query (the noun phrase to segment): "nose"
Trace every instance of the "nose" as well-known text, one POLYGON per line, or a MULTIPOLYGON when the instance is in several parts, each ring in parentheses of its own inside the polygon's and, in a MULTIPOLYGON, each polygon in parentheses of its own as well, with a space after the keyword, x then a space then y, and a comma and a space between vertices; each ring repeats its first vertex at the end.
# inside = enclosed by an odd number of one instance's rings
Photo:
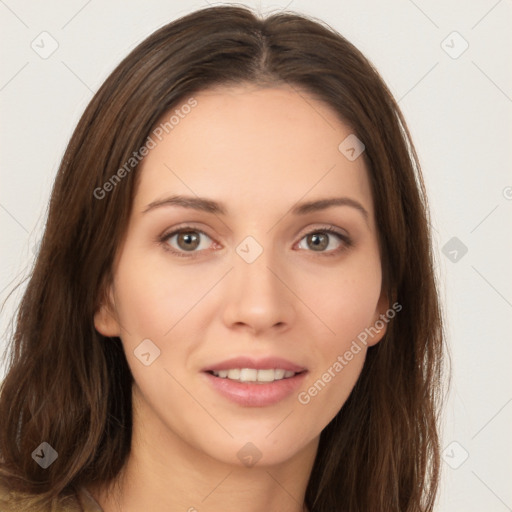
POLYGON ((223 321, 227 327, 250 331, 254 336, 271 331, 283 331, 289 328, 294 322, 296 311, 293 294, 288 287, 287 281, 291 280, 289 273, 284 270, 272 256, 270 250, 266 250, 252 263, 246 262, 235 253, 234 258, 234 268, 229 274, 226 284, 226 299, 223 312, 223 321))

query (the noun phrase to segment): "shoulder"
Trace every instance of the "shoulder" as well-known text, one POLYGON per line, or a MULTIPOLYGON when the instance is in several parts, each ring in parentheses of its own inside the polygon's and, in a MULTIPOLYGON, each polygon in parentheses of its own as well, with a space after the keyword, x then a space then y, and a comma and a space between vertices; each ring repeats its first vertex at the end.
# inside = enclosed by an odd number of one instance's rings
POLYGON ((15 492, 11 490, 0 480, 0 510, 3 512, 102 512, 102 510, 91 495, 84 489, 80 489, 76 494, 69 496, 54 498, 49 502, 42 499, 37 495, 15 492))

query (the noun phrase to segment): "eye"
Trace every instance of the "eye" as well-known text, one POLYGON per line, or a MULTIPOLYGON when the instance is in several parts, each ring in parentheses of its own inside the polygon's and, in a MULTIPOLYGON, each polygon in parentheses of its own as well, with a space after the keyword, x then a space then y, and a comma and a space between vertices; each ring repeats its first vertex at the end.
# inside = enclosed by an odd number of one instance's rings
MULTIPOLYGON (((160 240, 165 250, 169 251, 178 256, 185 257, 194 257, 199 253, 211 247, 215 242, 204 232, 192 226, 183 226, 163 235, 160 240)), ((352 244, 351 239, 346 235, 336 230, 329 226, 311 231, 301 238, 297 248, 320 253, 326 256, 330 256, 335 255, 351 246, 352 244)))
POLYGON ((311 250, 314 252, 328 253, 329 255, 336 254, 352 245, 349 237, 331 228, 320 228, 306 234, 299 243, 298 247, 301 249, 311 250))
POLYGON ((196 253, 206 249, 211 245, 212 239, 204 232, 191 227, 182 227, 162 236, 161 241, 163 243, 165 248, 180 256, 187 256, 183 253, 196 253))

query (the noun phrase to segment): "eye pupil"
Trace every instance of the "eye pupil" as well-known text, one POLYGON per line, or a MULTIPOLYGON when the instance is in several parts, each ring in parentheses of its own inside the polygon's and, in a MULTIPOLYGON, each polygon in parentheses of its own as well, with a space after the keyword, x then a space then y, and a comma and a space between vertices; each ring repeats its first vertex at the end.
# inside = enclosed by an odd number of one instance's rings
POLYGON ((192 231, 184 232, 178 234, 177 242, 181 249, 183 249, 187 251, 192 250, 197 248, 200 242, 199 240, 199 236, 196 232, 192 231))
POLYGON ((328 246, 329 242, 327 234, 315 233, 314 234, 310 234, 308 237, 308 243, 311 244, 312 248, 314 248, 314 250, 322 250, 324 249, 328 246))

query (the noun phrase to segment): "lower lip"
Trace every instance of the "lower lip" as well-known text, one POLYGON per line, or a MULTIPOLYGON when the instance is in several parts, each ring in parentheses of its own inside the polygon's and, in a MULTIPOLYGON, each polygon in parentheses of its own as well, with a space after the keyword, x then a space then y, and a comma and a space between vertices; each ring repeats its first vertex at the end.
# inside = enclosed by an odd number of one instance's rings
POLYGON ((205 372, 204 374, 207 378, 209 382, 220 394, 239 405, 249 407, 263 407, 275 404, 287 398, 299 388, 303 381, 307 372, 303 372, 292 377, 275 381, 268 383, 244 383, 226 378, 221 378, 205 372))

